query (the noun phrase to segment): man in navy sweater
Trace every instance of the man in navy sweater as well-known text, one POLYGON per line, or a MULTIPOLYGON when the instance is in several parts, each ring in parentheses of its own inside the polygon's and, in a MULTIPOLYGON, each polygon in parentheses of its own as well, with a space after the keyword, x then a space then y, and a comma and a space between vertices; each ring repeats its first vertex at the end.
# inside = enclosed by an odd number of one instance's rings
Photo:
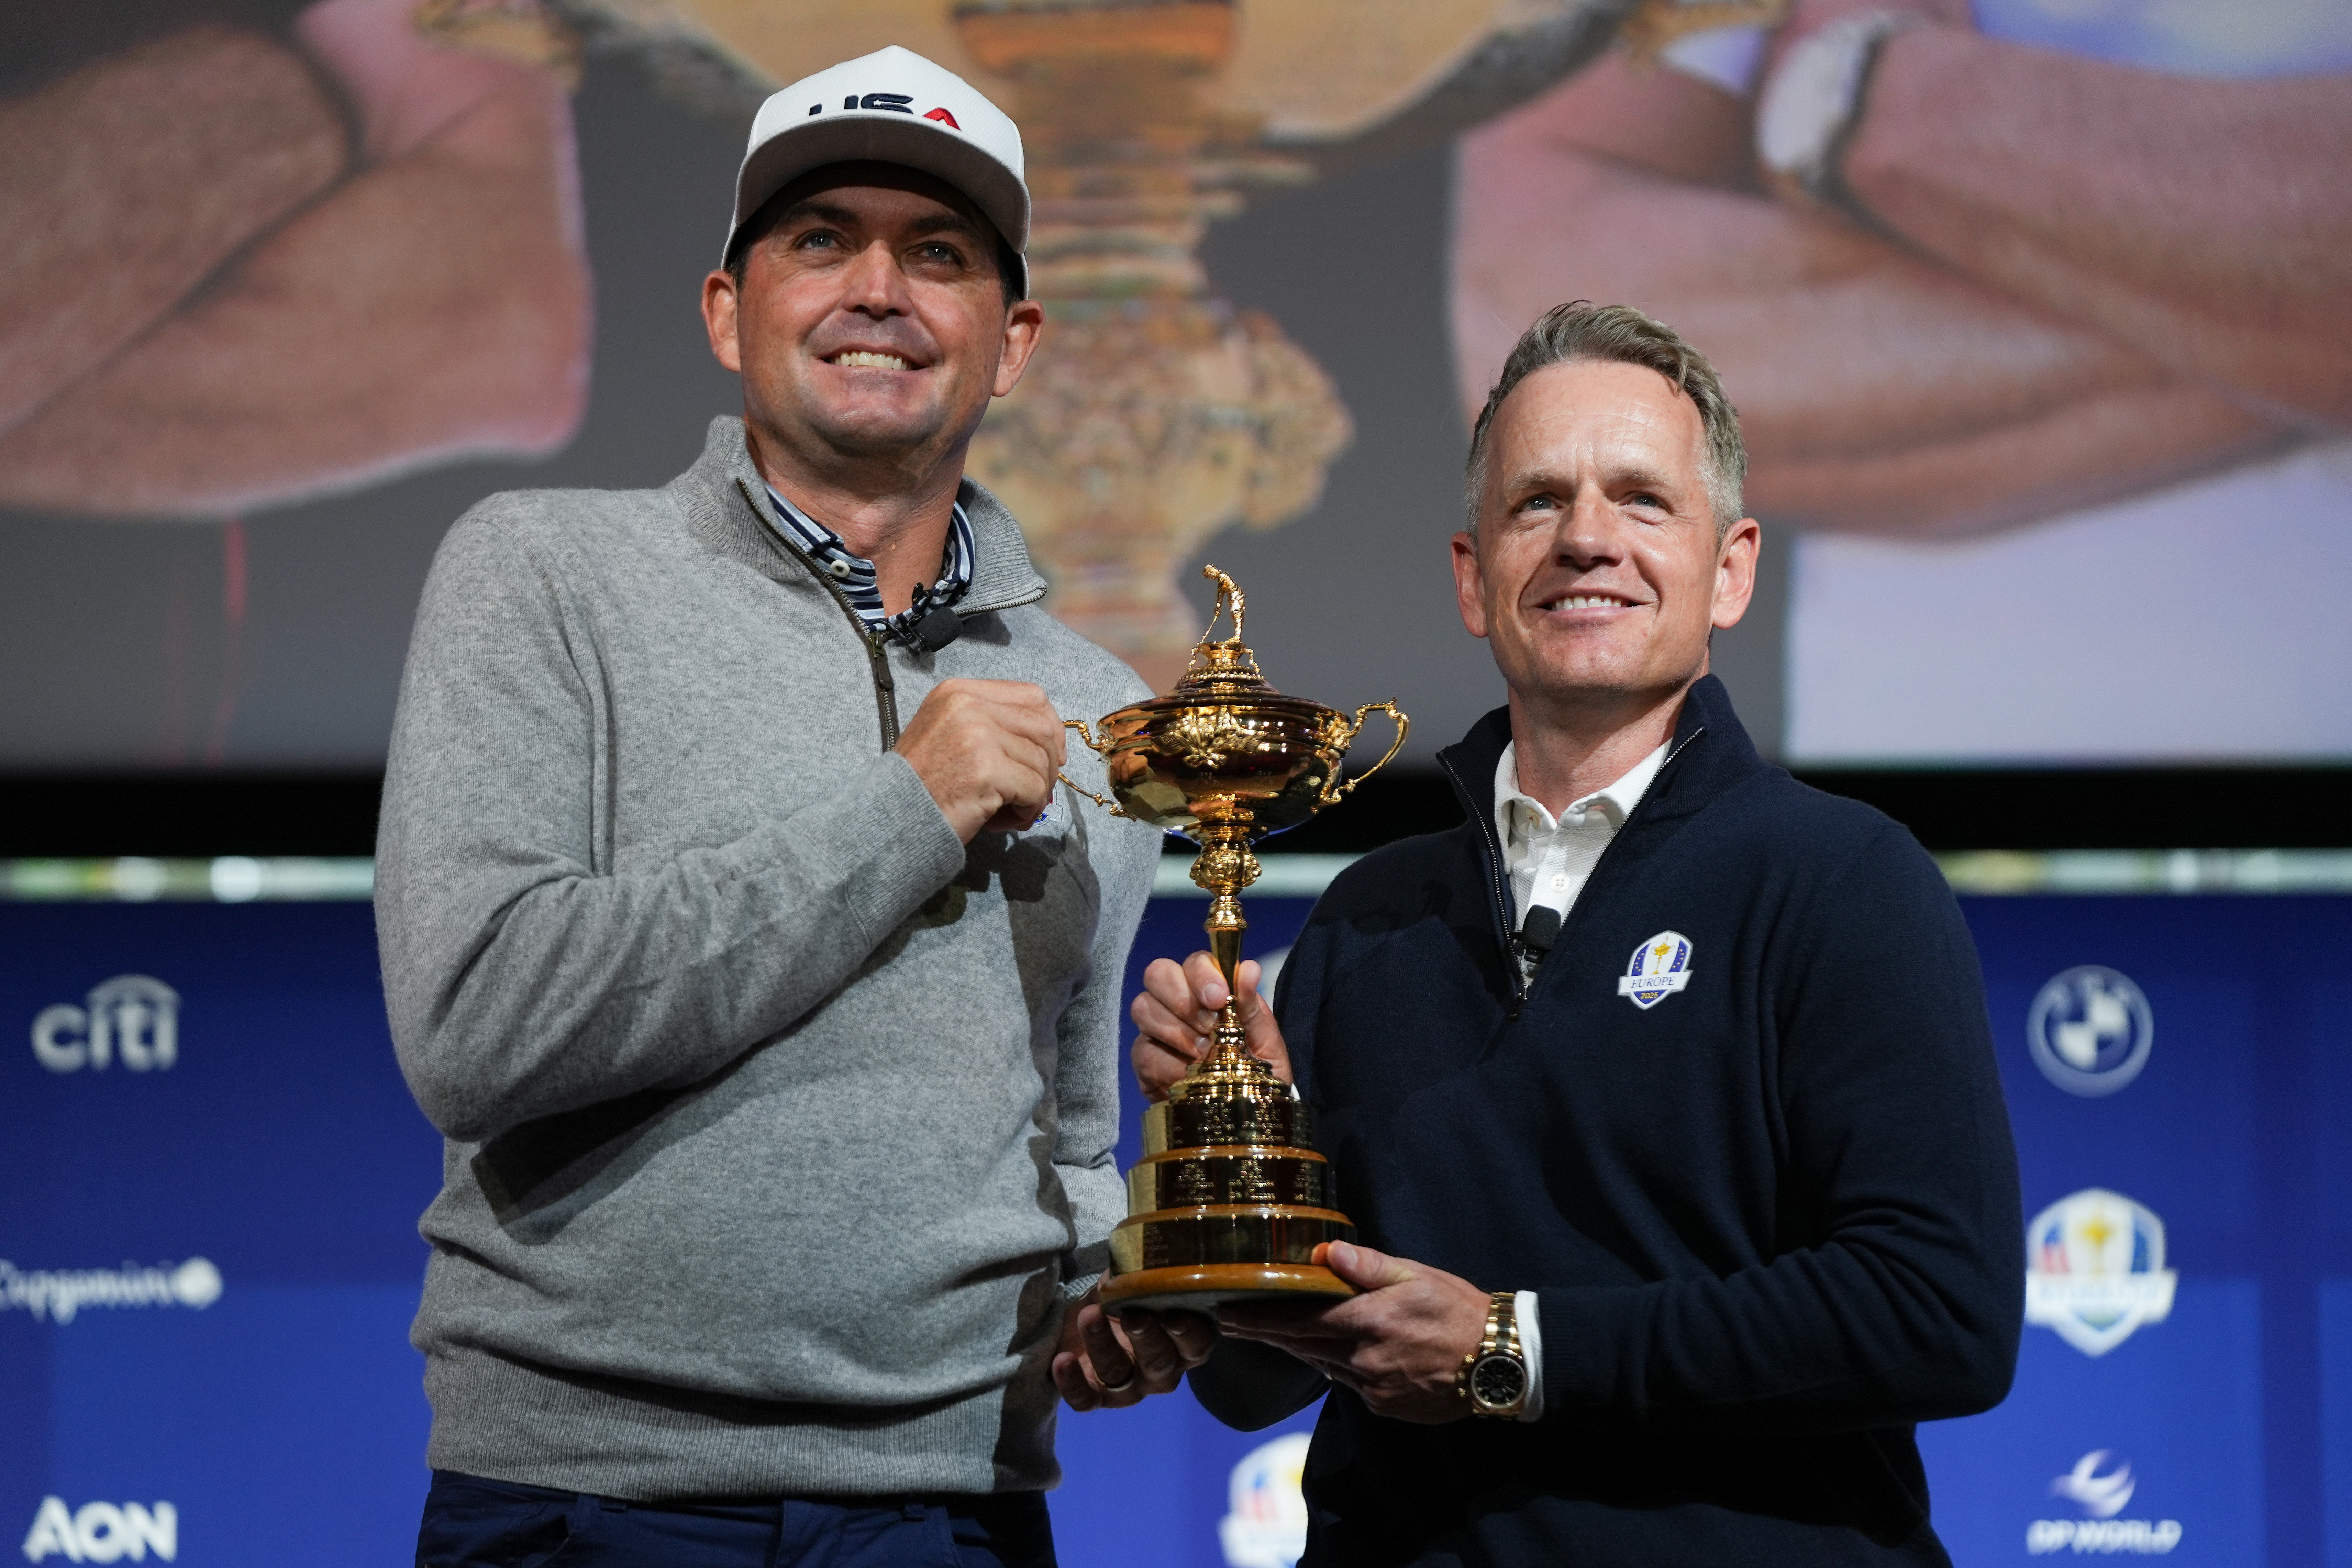
MULTIPOLYGON (((1865 806, 1813 791, 1759 758, 1706 664, 1709 632, 1741 616, 1753 585, 1759 525, 1739 513, 1744 456, 1735 415, 1710 364, 1670 329, 1631 309, 1575 304, 1549 312, 1519 342, 1476 424, 1454 565, 1463 621, 1491 646, 1510 699, 1442 755, 1469 821, 1369 855, 1332 884, 1292 951, 1270 1011, 1242 968, 1254 1045, 1312 1100, 1360 1243, 1322 1249, 1361 1294, 1331 1307, 1228 1306, 1219 1351, 1191 1379, 1204 1405, 1244 1429, 1283 1419, 1329 1389, 1306 1469, 1310 1565, 1586 1564, 1648 1568, 1948 1563, 1932 1528, 1913 1423, 1985 1410, 2007 1392, 2021 1330, 2022 1251, 2017 1175, 1971 941, 1939 872, 1905 829, 1865 806)), ((1153 965, 1136 1004, 1138 1076, 1156 1094, 1198 1053, 1224 992, 1206 957, 1153 965)))

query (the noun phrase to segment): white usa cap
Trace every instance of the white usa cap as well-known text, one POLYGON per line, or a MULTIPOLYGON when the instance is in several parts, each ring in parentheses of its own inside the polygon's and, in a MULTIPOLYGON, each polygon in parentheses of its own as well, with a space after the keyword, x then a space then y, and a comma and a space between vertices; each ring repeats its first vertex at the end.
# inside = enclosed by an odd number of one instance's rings
POLYGON ((876 161, 900 164, 935 175, 968 196, 1004 238, 1020 265, 1014 293, 1028 293, 1024 252, 1032 215, 1021 138, 1015 122, 962 79, 908 49, 893 45, 803 79, 769 97, 756 116, 739 175, 727 249, 730 253, 742 226, 769 197, 804 173, 836 162, 876 161))

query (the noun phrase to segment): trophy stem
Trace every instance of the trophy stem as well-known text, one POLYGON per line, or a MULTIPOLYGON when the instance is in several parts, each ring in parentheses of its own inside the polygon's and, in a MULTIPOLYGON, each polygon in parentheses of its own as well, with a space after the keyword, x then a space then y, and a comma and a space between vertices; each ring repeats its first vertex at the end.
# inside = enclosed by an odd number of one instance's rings
POLYGON ((1200 832, 1201 850, 1191 871, 1192 880, 1213 895, 1203 930, 1209 937, 1211 953, 1227 987, 1228 998, 1213 1035, 1213 1049, 1192 1071, 1229 1070, 1249 1059, 1239 1005, 1237 974, 1243 936, 1248 927, 1237 893, 1255 880, 1262 868, 1249 847, 1245 824, 1202 824, 1200 832))
POLYGON ((1224 1058, 1245 1054, 1245 1034, 1241 1018, 1236 979, 1242 940, 1247 925, 1238 899, 1228 893, 1216 894, 1203 929, 1209 936, 1212 954, 1229 992, 1213 1034, 1216 1057, 1224 1058))

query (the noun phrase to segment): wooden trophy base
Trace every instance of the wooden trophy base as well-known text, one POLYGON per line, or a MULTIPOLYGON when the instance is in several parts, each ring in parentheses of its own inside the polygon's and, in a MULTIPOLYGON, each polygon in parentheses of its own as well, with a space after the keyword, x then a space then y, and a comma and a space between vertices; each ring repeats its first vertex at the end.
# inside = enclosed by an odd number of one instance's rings
POLYGON ((1099 1287, 1098 1300, 1108 1312, 1129 1310, 1186 1310, 1206 1314, 1227 1301, 1287 1300, 1309 1302, 1342 1300, 1359 1293, 1328 1268, 1314 1264, 1204 1264, 1145 1269, 1107 1278, 1099 1287))

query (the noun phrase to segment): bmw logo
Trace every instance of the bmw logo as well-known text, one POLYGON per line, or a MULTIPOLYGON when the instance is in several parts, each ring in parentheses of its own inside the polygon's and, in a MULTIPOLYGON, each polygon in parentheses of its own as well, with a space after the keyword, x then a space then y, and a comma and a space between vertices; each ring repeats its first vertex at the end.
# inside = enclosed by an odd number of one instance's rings
POLYGON ((2028 1040, 2036 1066, 2056 1087, 2078 1096, 2099 1097, 2116 1093, 2134 1081, 2147 1064, 2153 1044, 2153 1015, 2143 992, 2126 975, 2103 966, 2086 965, 2069 969, 2045 983, 2032 1002, 2027 1026, 2028 1040))

